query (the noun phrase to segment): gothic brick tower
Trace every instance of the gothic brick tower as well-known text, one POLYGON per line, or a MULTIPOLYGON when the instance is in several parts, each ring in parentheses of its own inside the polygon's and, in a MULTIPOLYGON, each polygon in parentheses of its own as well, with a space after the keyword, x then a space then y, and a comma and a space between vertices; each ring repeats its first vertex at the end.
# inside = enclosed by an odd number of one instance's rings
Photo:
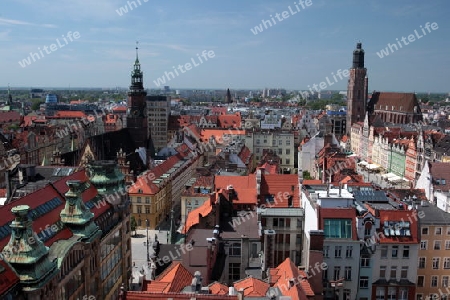
POLYGON ((138 47, 136 47, 136 58, 131 76, 131 83, 128 94, 127 108, 127 118, 126 125, 134 142, 136 147, 143 147, 147 148, 148 139, 147 132, 147 120, 146 103, 145 98, 147 94, 143 86, 143 71, 142 73, 138 57, 138 47))
POLYGON ((366 76, 367 70, 364 66, 364 51, 361 43, 357 43, 356 48, 353 53, 353 64, 351 69, 350 67, 350 73, 348 82, 347 99, 348 97, 347 112, 347 123, 346 121, 347 134, 350 135, 352 123, 364 121, 367 107, 368 91, 368 79, 366 76))

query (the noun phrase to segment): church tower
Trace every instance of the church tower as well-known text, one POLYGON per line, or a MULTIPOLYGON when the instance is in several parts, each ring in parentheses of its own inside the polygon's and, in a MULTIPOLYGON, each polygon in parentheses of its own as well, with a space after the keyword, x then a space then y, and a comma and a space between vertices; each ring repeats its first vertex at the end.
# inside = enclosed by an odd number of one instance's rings
POLYGON ((353 53, 353 63, 350 69, 348 84, 347 97, 348 101, 347 106, 347 120, 346 122, 347 134, 350 135, 352 123, 365 121, 364 120, 366 113, 368 94, 368 79, 366 76, 367 70, 364 66, 364 51, 361 43, 357 43, 356 48, 353 53))
POLYGON ((148 139, 147 132, 147 128, 146 103, 145 98, 147 94, 143 86, 143 71, 142 73, 138 55, 138 47, 136 47, 136 58, 131 76, 131 83, 128 94, 127 108, 126 127, 129 128, 129 132, 137 148, 142 147, 147 148, 147 143, 148 139))

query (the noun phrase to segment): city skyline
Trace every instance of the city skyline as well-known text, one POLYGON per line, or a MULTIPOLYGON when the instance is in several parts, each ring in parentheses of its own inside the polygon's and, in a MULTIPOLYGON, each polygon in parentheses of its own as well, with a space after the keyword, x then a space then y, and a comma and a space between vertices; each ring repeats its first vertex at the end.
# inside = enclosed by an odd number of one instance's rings
POLYGON ((10 82, 11 88, 28 86, 61 88, 68 87, 127 87, 135 56, 135 43, 139 41, 139 58, 144 75, 144 88, 155 89, 167 85, 181 89, 243 89, 284 88, 290 90, 307 90, 315 84, 328 82, 327 90, 346 90, 347 78, 328 81, 340 70, 347 70, 351 67, 352 53, 359 40, 365 52, 365 64, 369 79, 369 90, 444 93, 448 92, 445 78, 450 65, 447 53, 449 28, 446 13, 450 7, 445 1, 437 1, 430 4, 417 1, 407 2, 370 1, 362 3, 350 0, 337 3, 316 0, 246 3, 231 1, 221 5, 200 0, 192 4, 181 2, 175 4, 157 3, 146 0, 125 1, 115 0, 61 2, 54 4, 47 0, 36 3, 29 0, 7 1, 4 11, 0 15, 0 40, 5 46, 0 51, 3 59, 0 85, 5 86, 10 82), (201 53, 215 53, 207 61, 201 53), (165 82, 157 80, 164 77, 165 82))

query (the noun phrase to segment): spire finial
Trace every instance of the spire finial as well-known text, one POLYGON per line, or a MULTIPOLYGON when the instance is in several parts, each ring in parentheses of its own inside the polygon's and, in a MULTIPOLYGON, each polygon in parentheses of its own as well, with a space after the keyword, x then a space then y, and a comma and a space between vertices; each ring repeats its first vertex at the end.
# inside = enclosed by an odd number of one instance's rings
POLYGON ((138 56, 138 48, 139 50, 138 46, 139 42, 137 40, 136 42, 136 62, 138 62, 139 61, 138 56))

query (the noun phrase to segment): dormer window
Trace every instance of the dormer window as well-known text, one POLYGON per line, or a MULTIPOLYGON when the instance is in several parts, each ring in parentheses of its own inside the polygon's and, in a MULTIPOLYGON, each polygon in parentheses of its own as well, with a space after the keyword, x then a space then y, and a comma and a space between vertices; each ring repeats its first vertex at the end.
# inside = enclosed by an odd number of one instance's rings
POLYGON ((142 189, 138 189, 138 193, 141 194, 143 193, 142 189))

